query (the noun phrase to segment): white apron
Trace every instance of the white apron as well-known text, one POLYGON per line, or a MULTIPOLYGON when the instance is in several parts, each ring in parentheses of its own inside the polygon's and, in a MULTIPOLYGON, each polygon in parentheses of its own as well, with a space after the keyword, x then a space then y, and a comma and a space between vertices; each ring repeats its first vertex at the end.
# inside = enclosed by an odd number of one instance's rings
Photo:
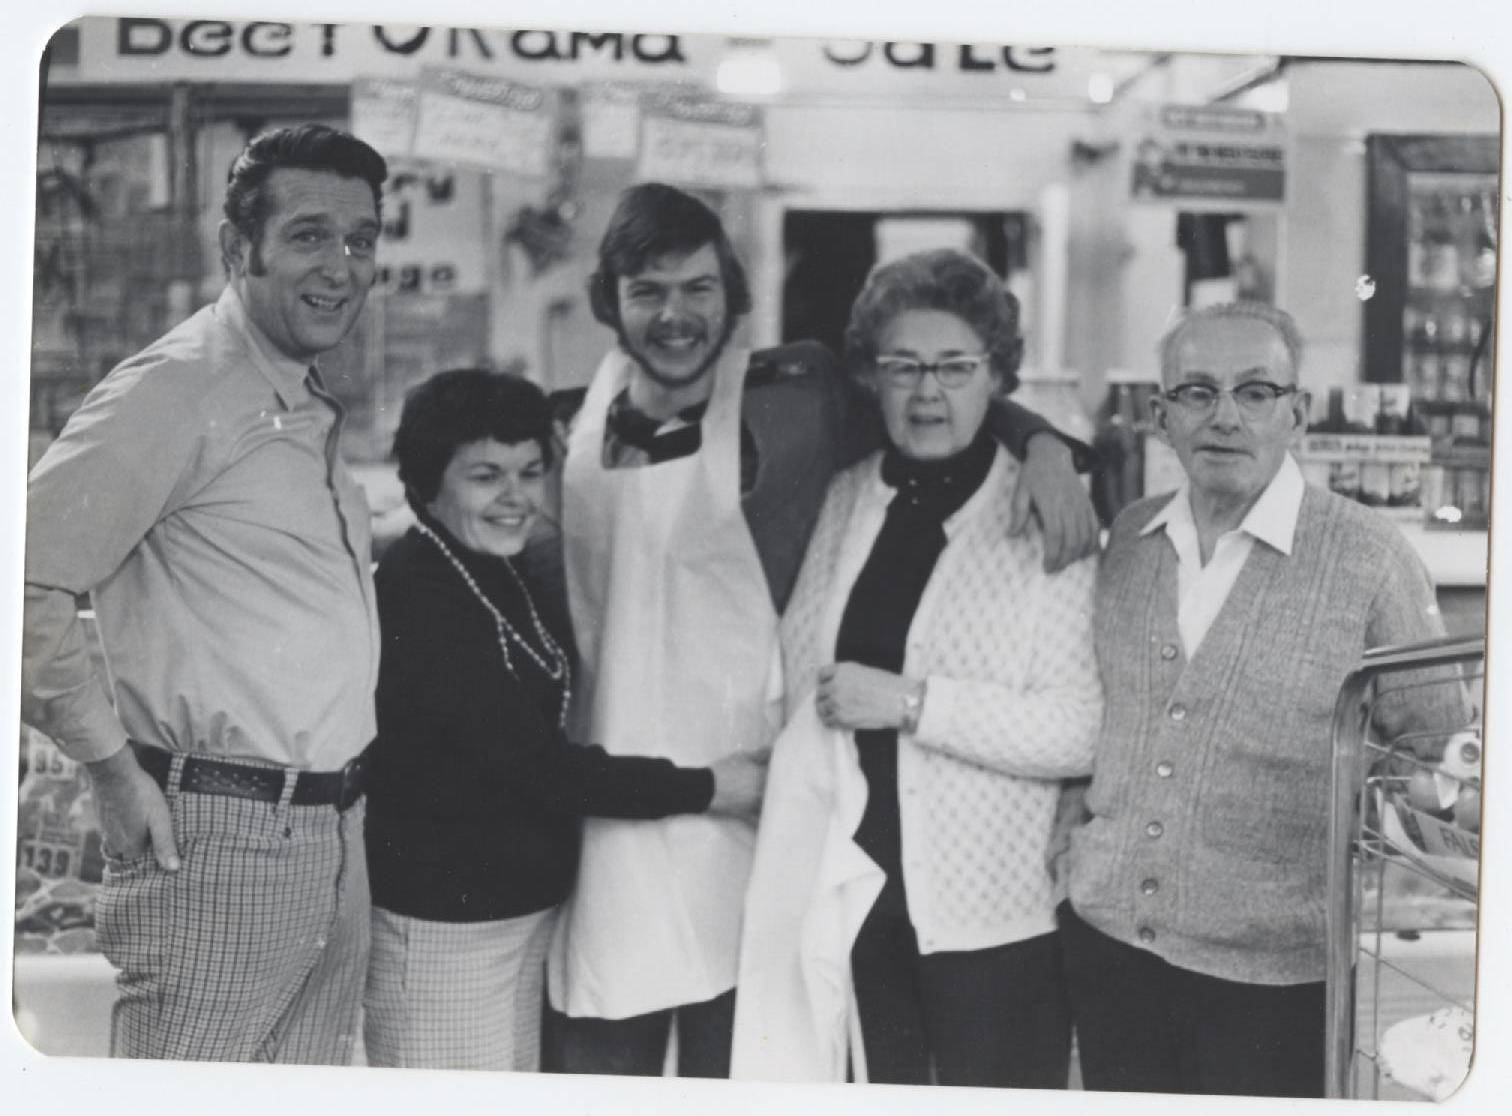
POLYGON ((851 973, 851 948, 885 883, 885 873, 853 840, 869 795, 852 734, 829 729, 819 723, 812 691, 804 696, 774 745, 745 915, 732 1048, 731 1079, 843 1083, 849 1070, 855 1082, 868 1080, 851 973))
MULTIPOLYGON (((612 352, 598 368, 573 429, 563 473, 563 526, 568 596, 582 664, 574 695, 574 739, 601 744, 611 753, 658 756, 699 767, 736 752, 768 747, 780 722, 781 683, 775 607, 740 502, 740 408, 747 353, 727 350, 712 373, 715 385, 702 424, 702 449, 692 456, 647 466, 606 470, 602 463, 607 408, 630 377, 629 357, 612 352)), ((577 885, 558 922, 549 960, 550 1002, 567 1015, 617 1019, 710 999, 735 986, 742 907, 754 846, 754 828, 744 821, 693 814, 654 821, 586 819, 577 885)))

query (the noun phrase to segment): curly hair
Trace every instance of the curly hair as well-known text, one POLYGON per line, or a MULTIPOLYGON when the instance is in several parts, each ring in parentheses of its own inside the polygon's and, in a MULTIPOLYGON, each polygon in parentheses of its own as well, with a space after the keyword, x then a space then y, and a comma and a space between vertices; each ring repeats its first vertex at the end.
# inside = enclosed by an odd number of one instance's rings
POLYGON ((936 310, 957 316, 980 337, 1005 395, 1016 389, 1022 349, 1018 301, 988 266, 969 254, 951 249, 932 249, 914 253, 874 267, 854 303, 845 332, 845 359, 851 373, 860 376, 870 372, 877 355, 877 346, 884 331, 900 314, 913 310, 936 310))
POLYGON ((1263 322, 1273 328, 1286 348, 1294 374, 1300 374, 1304 350, 1304 341, 1294 320, 1288 312, 1272 305, 1254 301, 1243 300, 1211 305, 1184 312, 1162 336, 1156 347, 1163 381, 1169 378, 1176 366, 1176 349, 1187 329, 1199 322, 1219 320, 1251 320, 1263 322))
POLYGON ((509 445, 534 440, 541 449, 544 466, 552 463, 552 409, 542 389, 522 377, 481 368, 463 368, 439 372, 407 393, 393 444, 393 453, 408 502, 419 511, 434 501, 439 494, 444 472, 459 448, 485 438, 509 445))
POLYGON ((226 219, 249 243, 258 244, 269 213, 270 198, 266 182, 277 169, 298 169, 329 172, 364 181, 372 191, 375 206, 381 217, 381 192, 388 173, 387 162, 374 148, 350 134, 316 122, 267 130, 252 138, 229 166, 223 212, 226 219))
POLYGON ((686 255, 712 243, 718 262, 730 319, 749 314, 752 304, 749 281, 718 215, 697 197, 664 183, 648 182, 629 187, 621 196, 600 243, 597 268, 588 279, 589 306, 597 320, 615 330, 620 330, 617 279, 638 274, 656 260, 669 255, 686 255))

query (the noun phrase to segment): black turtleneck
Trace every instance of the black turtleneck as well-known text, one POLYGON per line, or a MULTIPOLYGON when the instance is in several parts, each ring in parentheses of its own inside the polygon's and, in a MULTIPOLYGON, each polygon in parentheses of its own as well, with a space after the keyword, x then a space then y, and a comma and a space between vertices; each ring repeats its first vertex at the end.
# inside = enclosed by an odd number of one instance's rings
MULTIPOLYGON (((570 892, 577 865, 580 815, 651 819, 706 809, 714 790, 708 769, 685 769, 663 759, 617 756, 566 741, 557 726, 559 689, 518 646, 510 649, 516 675, 506 672, 492 617, 432 540, 413 529, 388 549, 375 576, 383 647, 376 700, 379 733, 372 750, 365 832, 373 903, 401 915, 438 921, 463 922, 515 917, 555 906, 570 892)), ((467 549, 430 516, 423 520, 463 564, 479 588, 521 634, 536 644, 529 606, 504 559, 467 549)), ((566 609, 536 583, 531 586, 537 609, 559 643, 566 609)), ((515 559, 514 568, 530 578, 531 561, 515 559)))
MULTIPOLYGON (((897 489, 875 543, 852 589, 839 627, 835 656, 838 662, 854 662, 901 674, 909 628, 936 563, 947 542, 943 524, 974 494, 988 475, 997 445, 984 427, 969 446, 951 457, 928 461, 910 459, 891 445, 883 452, 882 481, 897 489)), ((897 734, 895 730, 868 730, 855 732, 862 769, 869 786, 868 802, 856 833, 857 842, 892 878, 901 880, 901 852, 897 792, 897 734)))

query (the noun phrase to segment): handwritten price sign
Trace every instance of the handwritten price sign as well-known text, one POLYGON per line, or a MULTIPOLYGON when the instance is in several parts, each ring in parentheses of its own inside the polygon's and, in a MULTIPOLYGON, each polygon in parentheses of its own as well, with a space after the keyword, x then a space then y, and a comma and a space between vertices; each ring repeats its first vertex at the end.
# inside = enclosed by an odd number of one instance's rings
POLYGON ((550 168, 554 135, 554 98, 544 90, 506 80, 431 67, 423 71, 419 90, 413 151, 416 156, 440 161, 479 165, 529 178, 543 178, 550 168))
POLYGON ((404 155, 410 152, 415 126, 418 90, 414 82, 377 78, 358 78, 352 83, 351 100, 352 132, 386 155, 404 155))
POLYGON ((723 189, 756 189, 761 185, 763 136, 759 111, 752 106, 713 103, 673 101, 643 115, 638 176, 643 180, 656 180, 723 189))

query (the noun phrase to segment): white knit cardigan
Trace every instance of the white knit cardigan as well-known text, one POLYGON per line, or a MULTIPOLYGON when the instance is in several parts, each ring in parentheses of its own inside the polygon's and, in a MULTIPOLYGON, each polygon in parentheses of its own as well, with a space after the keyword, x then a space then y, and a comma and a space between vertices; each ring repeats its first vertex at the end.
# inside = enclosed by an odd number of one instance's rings
MULTIPOLYGON (((1053 931, 1056 894, 1043 862, 1062 779, 1089 773, 1103 705, 1091 633, 1095 558, 1081 561, 1054 575, 1044 574, 1038 529, 1010 538, 1008 526, 1018 465, 1001 447, 981 488, 944 526, 948 538, 909 628, 903 673, 927 680, 927 694, 916 734, 899 736, 898 777, 904 880, 910 916, 923 953, 984 949, 1053 931)), ((790 719, 798 703, 811 702, 817 668, 832 660, 840 621, 852 587, 876 540, 894 491, 880 480, 880 452, 840 474, 831 484, 781 629, 790 719)))

